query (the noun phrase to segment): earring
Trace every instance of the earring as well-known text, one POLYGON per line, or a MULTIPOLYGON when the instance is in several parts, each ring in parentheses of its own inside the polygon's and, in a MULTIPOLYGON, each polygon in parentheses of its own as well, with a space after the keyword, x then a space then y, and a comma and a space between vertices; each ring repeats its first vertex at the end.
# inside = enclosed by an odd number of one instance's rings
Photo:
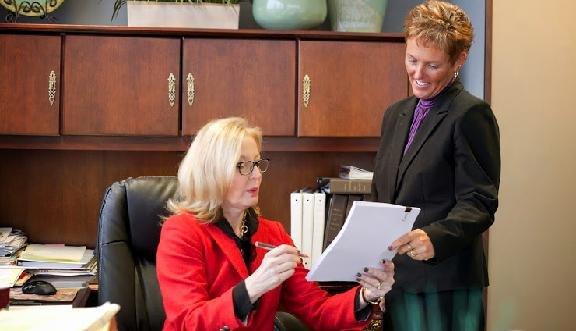
POLYGON ((462 66, 458 66, 456 71, 454 73, 454 78, 452 79, 456 80, 459 76, 459 71, 461 67, 462 66))

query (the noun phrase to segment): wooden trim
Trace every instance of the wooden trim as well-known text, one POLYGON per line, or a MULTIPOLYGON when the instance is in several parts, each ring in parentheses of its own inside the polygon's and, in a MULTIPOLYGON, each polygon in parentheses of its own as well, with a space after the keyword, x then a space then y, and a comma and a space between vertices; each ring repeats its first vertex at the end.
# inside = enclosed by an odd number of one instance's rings
MULTIPOLYGON (((55 137, 37 136, 0 136, 0 149, 24 149, 47 150, 73 150, 96 151, 186 151, 192 140, 191 136, 171 137, 137 137, 83 136, 59 136, 55 137)), ((264 137, 263 150, 269 152, 376 152, 379 138, 326 138, 264 137)))
POLYGON ((485 5, 485 36, 484 59, 484 99, 487 103, 491 103, 492 60, 492 45, 493 27, 492 29, 493 19, 492 15, 493 9, 493 0, 486 0, 485 5))
POLYGON ((255 38, 278 39, 289 39, 300 38, 310 40, 336 40, 404 42, 404 35, 401 33, 363 33, 339 32, 316 30, 274 30, 252 29, 229 30, 225 29, 198 29, 164 28, 131 27, 119 26, 78 25, 58 24, 32 24, 10 23, 0 23, 0 30, 4 33, 64 33, 87 34, 123 35, 136 36, 161 36, 194 37, 227 38, 255 38))

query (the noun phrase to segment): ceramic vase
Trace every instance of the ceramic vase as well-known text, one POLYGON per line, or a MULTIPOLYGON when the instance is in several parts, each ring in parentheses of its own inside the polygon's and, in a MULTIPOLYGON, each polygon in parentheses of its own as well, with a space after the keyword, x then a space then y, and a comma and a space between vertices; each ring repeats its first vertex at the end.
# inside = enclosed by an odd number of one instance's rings
POLYGON ((326 0, 254 0, 252 9, 255 20, 260 26, 266 29, 279 30, 309 29, 319 25, 324 21, 327 15, 327 5, 326 0))
POLYGON ((385 14, 388 0, 328 0, 328 5, 330 14, 330 18, 333 31, 350 32, 381 32, 382 25, 385 14))

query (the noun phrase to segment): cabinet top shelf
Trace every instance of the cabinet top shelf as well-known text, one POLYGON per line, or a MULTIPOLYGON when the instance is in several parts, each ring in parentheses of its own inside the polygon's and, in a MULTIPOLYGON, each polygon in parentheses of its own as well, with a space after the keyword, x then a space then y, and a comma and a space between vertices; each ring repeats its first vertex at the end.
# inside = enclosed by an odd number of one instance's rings
POLYGON ((176 36, 180 37, 184 36, 197 37, 221 37, 281 39, 290 39, 299 38, 303 39, 334 40, 390 41, 403 42, 404 38, 403 33, 356 33, 338 32, 318 30, 280 30, 242 29, 237 30, 219 29, 156 28, 148 27, 109 26, 89 25, 46 24, 0 23, 0 30, 4 33, 8 32, 15 33, 68 33, 91 34, 120 35, 167 36, 176 36))

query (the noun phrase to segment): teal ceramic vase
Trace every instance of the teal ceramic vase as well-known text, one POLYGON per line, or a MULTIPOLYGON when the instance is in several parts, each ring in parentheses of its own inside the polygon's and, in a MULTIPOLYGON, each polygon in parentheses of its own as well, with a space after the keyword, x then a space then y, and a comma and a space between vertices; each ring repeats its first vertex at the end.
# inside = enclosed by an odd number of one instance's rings
POLYGON ((327 13, 327 5, 326 0, 253 0, 253 15, 257 23, 265 29, 280 30, 309 29, 319 25, 326 19, 327 13))
POLYGON ((350 32, 380 32, 385 14, 388 0, 328 0, 330 19, 333 31, 350 32))

